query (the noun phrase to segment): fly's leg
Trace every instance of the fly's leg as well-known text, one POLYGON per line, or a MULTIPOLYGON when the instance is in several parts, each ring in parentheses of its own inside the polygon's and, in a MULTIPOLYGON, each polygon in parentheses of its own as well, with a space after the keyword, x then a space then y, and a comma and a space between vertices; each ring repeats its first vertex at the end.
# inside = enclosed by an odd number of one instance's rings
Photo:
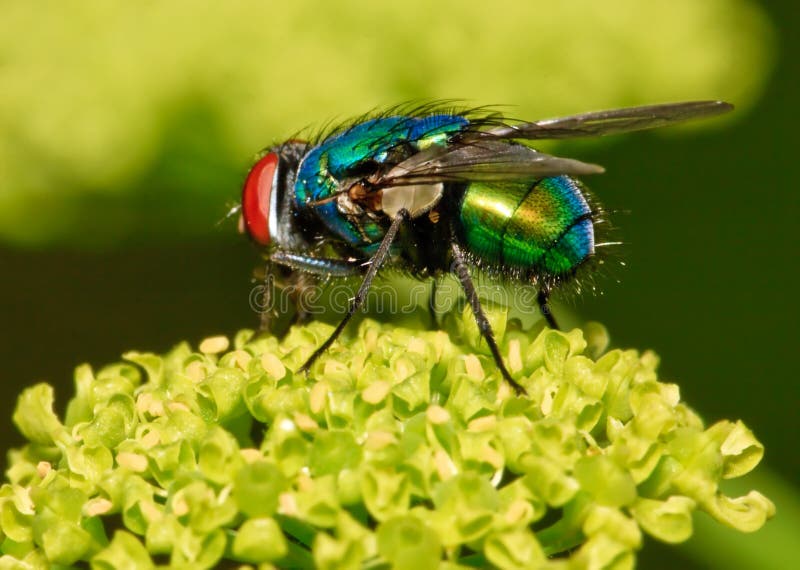
POLYGON ((302 323, 308 320, 310 313, 305 309, 304 296, 308 290, 321 283, 327 283, 328 279, 355 276, 363 273, 363 262, 359 261, 324 258, 320 258, 302 254, 278 250, 270 256, 271 261, 290 270, 290 283, 293 304, 297 310, 297 314, 293 322, 302 323))
POLYGON ((263 279, 257 288, 252 290, 250 300, 251 306, 259 315, 259 324, 256 336, 272 336, 283 337, 290 326, 305 319, 307 314, 302 310, 301 299, 306 289, 314 285, 315 276, 299 272, 291 272, 286 268, 267 260, 263 279), (292 308, 297 310, 292 314, 292 308))
MULTIPOLYGON (((263 294, 258 300, 258 304, 253 306, 258 309, 259 315, 259 333, 263 333, 270 330, 273 319, 275 315, 273 304, 274 290, 275 285, 273 267, 271 262, 267 260, 266 264, 263 283, 260 287, 263 287, 263 294)), ((252 301, 257 299, 251 297, 252 301)))
POLYGON ((310 315, 307 304, 308 296, 320 282, 320 278, 335 278, 364 274, 363 261, 319 258, 297 253, 278 251, 272 253, 267 261, 263 282, 251 296, 251 304, 260 316, 259 333, 283 336, 293 324, 305 322, 310 315), (291 313, 293 308, 295 312, 290 317, 287 312, 291 313))
POLYGON ((313 364, 331 345, 338 337, 365 300, 371 284, 380 268, 388 257, 391 246, 403 222, 407 221, 409 214, 406 209, 401 209, 393 220, 382 241, 375 255, 371 258, 369 267, 355 296, 351 301, 347 313, 331 335, 309 358, 301 368, 299 372, 307 372, 313 364))
POLYGON ((453 256, 453 268, 465 292, 468 301, 470 305, 480 332, 487 343, 497 366, 505 380, 511 385, 518 394, 526 394, 525 389, 513 379, 506 367, 499 350, 490 324, 483 310, 472 280, 460 246, 454 240, 451 245, 453 256))
POLYGON ((289 299, 296 311, 296 313, 289 323, 290 325, 307 322, 310 318, 311 312, 306 304, 307 294, 308 291, 320 285, 320 280, 318 276, 309 273, 301 272, 292 272, 289 277, 291 290, 290 291, 289 299))
POLYGON ((428 308, 432 323, 432 328, 437 330, 438 326, 438 320, 436 308, 436 297, 437 293, 438 281, 437 277, 434 277, 432 283, 431 290, 428 303, 428 308))
POLYGON ((279 250, 275 252, 270 256, 270 260, 275 263, 281 265, 290 269, 300 271, 324 277, 345 277, 363 274, 363 262, 338 259, 322 258, 279 250))
POLYGON ((537 293, 537 303, 541 313, 550 328, 556 330, 560 330, 556 320, 552 313, 551 307, 548 303, 550 292, 547 287, 542 286, 537 293))

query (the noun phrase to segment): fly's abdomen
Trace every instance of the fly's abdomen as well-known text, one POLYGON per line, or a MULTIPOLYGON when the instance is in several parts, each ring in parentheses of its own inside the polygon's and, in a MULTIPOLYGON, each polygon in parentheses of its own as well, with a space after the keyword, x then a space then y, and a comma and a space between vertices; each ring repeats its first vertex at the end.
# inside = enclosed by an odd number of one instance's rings
POLYGON ((579 183, 566 175, 522 182, 474 182, 466 189, 459 214, 460 228, 465 245, 484 265, 510 267, 544 277, 561 277, 569 275, 594 252, 594 232, 591 209, 583 195, 579 183))

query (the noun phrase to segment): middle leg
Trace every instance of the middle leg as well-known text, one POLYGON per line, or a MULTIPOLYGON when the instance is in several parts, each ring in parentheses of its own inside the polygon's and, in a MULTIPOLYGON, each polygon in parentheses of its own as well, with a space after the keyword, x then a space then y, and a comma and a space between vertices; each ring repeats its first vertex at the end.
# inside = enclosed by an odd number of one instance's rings
POLYGON ((472 280, 460 246, 454 240, 451 245, 452 249, 454 270, 462 285, 480 331, 487 343, 497 366, 505 380, 511 385, 518 394, 525 394, 526 392, 522 385, 515 381, 507 369, 501 355, 489 321, 484 312, 472 280))

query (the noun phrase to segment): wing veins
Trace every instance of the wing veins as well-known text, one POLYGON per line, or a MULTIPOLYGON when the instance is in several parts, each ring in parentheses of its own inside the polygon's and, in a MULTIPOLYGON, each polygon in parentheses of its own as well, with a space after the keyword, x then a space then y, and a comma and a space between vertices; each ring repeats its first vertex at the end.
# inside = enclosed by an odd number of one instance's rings
POLYGON ((700 118, 718 115, 734 109, 731 104, 721 101, 692 101, 688 102, 661 104, 591 112, 521 124, 500 126, 489 130, 472 133, 475 138, 516 139, 558 139, 608 135, 660 127, 700 118))

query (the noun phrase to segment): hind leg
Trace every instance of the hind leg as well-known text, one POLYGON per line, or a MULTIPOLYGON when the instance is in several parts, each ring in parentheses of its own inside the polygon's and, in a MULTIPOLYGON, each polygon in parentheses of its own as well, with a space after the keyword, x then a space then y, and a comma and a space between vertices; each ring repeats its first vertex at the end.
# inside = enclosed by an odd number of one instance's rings
POLYGON ((560 330, 556 320, 552 313, 551 307, 548 302, 550 295, 550 290, 542 285, 537 295, 537 303, 543 317, 546 321, 549 327, 556 330, 560 330))

